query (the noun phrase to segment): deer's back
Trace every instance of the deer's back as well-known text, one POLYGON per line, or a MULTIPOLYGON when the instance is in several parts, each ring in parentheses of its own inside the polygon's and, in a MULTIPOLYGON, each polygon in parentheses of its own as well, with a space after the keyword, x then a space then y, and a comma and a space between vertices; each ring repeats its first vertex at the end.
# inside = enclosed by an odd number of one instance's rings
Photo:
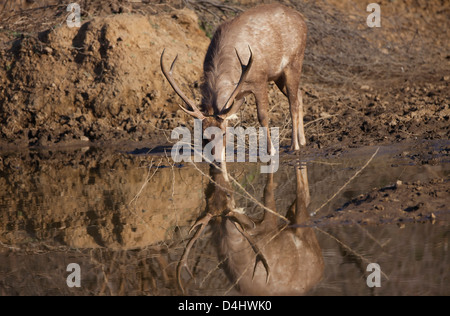
POLYGON ((261 73, 267 74, 268 79, 276 78, 284 68, 288 64, 295 60, 302 61, 305 47, 307 29, 303 16, 295 10, 279 4, 270 4, 268 5, 261 5, 247 11, 241 15, 234 19, 221 25, 217 31, 211 45, 216 47, 210 47, 210 52, 215 51, 215 57, 219 57, 222 53, 235 58, 235 47, 244 61, 248 60, 250 55, 248 47, 252 50, 254 58, 254 63, 251 74, 257 75, 261 73))
POLYGON ((322 253, 314 232, 311 228, 289 229, 279 232, 275 229, 255 237, 258 245, 267 260, 270 270, 269 282, 266 284, 266 271, 262 264, 258 264, 254 276, 253 271, 255 255, 245 238, 235 229, 233 224, 228 221, 225 225, 225 237, 221 241, 221 256, 227 259, 227 272, 233 279, 237 280, 240 291, 245 295, 303 295, 321 280, 324 266, 322 253))

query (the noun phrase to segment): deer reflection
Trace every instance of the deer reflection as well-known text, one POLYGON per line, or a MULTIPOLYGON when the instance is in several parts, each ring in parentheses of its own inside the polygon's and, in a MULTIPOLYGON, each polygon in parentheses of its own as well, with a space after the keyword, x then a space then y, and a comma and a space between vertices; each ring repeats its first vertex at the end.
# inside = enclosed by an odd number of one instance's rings
MULTIPOLYGON (((296 183, 296 198, 289 208, 286 217, 289 221, 282 220, 275 213, 264 210, 263 218, 257 221, 249 217, 240 209, 236 207, 232 186, 222 171, 214 166, 210 167, 211 184, 207 192, 207 207, 205 213, 198 219, 190 231, 197 230, 188 243, 178 265, 177 271, 178 283, 182 291, 181 272, 182 268, 187 265, 187 257, 192 246, 209 223, 213 223, 213 229, 217 244, 219 257, 224 264, 224 268, 232 283, 236 284, 241 294, 248 295, 302 295, 319 282, 322 277, 324 264, 320 247, 312 228, 306 227, 292 227, 302 223, 309 218, 306 208, 310 201, 306 168, 295 167, 296 183)), ((264 192, 263 203, 266 208, 276 212, 273 174, 268 173, 264 192)))

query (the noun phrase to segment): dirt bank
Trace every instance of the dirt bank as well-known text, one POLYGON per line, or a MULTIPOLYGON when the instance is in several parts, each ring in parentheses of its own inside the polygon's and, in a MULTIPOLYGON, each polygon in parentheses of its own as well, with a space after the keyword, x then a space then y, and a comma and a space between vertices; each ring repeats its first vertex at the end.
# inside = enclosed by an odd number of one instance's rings
MULTIPOLYGON (((159 56, 166 47, 168 59, 180 54, 175 75, 185 91, 199 97, 202 61, 213 30, 222 21, 254 5, 255 1, 232 1, 226 5, 213 5, 209 2, 184 1, 182 5, 177 1, 131 3, 127 1, 80 1, 82 23, 80 28, 69 28, 66 23, 66 5, 60 1, 30 2, 22 1, 1 1, 0 38, 0 148, 12 147, 82 145, 101 142, 105 143, 152 141, 156 143, 166 142, 171 129, 182 124, 190 124, 190 118, 177 109, 178 98, 163 78, 159 68, 159 56)), ((440 1, 381 2, 382 14, 382 28, 367 28, 365 7, 352 1, 298 2, 283 1, 302 12, 307 19, 309 31, 303 78, 303 89, 305 97, 308 148, 337 147, 341 148, 392 142, 407 139, 449 139, 449 88, 450 78, 449 9, 447 3, 440 1)), ((290 122, 287 100, 271 85, 271 125, 282 127, 283 146, 290 142, 290 122)), ((241 125, 257 125, 254 101, 250 98, 239 114, 241 125)))
POLYGON ((183 122, 184 118, 176 110, 176 104, 165 101, 173 98, 158 70, 159 56, 164 47, 173 56, 177 52, 189 50, 189 54, 180 54, 178 71, 185 75, 186 81, 193 82, 200 74, 201 57, 207 46, 207 39, 199 29, 196 14, 188 9, 155 16, 122 14, 94 17, 77 28, 71 28, 64 24, 39 33, 35 36, 25 36, 13 41, 11 48, 7 51, 2 76, 2 122, 1 131, 3 140, 20 146, 50 146, 54 144, 68 144, 129 139, 141 140, 155 134, 158 128, 165 128, 183 122))

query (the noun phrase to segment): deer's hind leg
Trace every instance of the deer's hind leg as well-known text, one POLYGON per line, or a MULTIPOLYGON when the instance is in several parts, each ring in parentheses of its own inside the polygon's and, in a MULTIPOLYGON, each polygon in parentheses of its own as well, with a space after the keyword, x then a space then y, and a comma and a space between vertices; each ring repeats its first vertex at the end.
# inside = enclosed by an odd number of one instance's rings
POLYGON ((292 135, 291 150, 300 150, 300 145, 302 146, 306 145, 306 140, 304 132, 303 117, 303 102, 302 93, 300 89, 300 77, 298 74, 299 72, 291 69, 287 69, 284 74, 277 80, 275 82, 278 87, 283 94, 287 97, 289 101, 291 117, 292 121, 292 135))
POLYGON ((301 89, 298 89, 298 97, 299 107, 298 126, 298 140, 301 146, 305 146, 306 144, 306 139, 304 131, 303 116, 304 116, 303 105, 303 100, 302 93, 301 89))

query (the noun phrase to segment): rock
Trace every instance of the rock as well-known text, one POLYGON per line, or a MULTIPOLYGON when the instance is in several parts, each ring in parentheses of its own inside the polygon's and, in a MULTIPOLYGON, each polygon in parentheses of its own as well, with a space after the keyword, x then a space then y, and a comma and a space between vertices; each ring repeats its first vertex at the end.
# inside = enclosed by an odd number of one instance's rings
POLYGON ((431 213, 430 219, 432 224, 434 225, 436 221, 436 217, 434 213, 431 213))
POLYGON ((53 53, 53 49, 49 47, 47 47, 47 46, 43 48, 43 51, 47 54, 51 55, 53 53))

